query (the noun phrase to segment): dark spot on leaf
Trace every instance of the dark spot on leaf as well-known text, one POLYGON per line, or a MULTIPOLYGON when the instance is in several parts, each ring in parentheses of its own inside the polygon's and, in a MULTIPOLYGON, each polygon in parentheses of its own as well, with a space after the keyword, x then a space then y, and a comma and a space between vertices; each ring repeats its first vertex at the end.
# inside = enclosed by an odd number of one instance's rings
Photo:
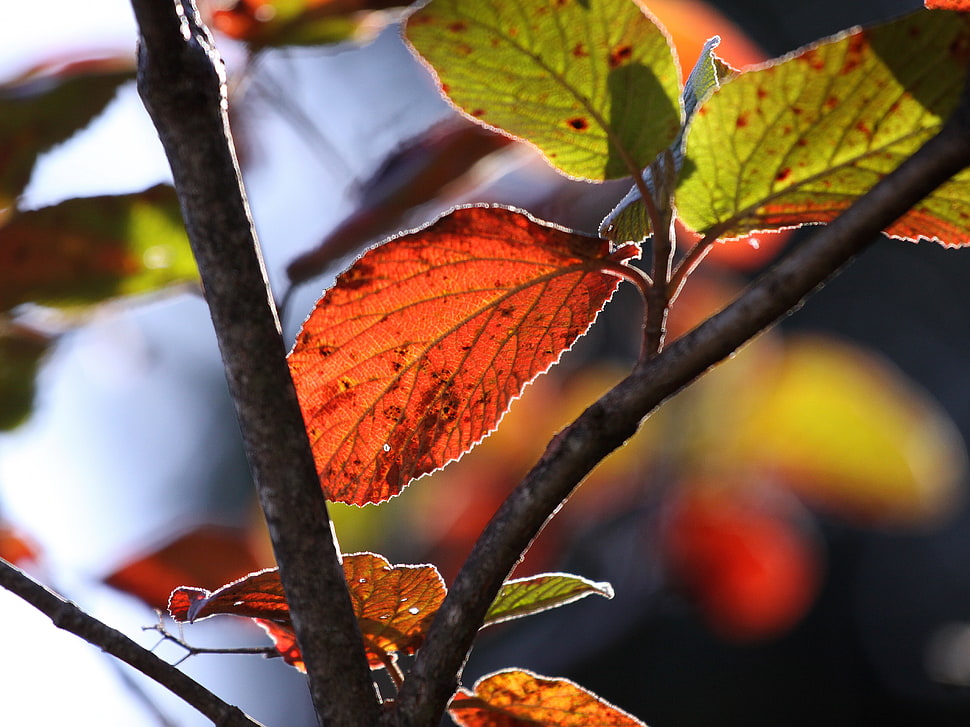
POLYGON ((589 125, 588 121, 582 117, 575 117, 567 120, 567 124, 574 129, 578 131, 584 131, 588 129, 589 125))
POLYGON ((478 108, 471 111, 470 115, 476 118, 479 118, 485 115, 485 109, 478 108))
POLYGON ((468 28, 467 24, 462 21, 451 22, 447 27, 447 29, 452 32, 458 33, 463 32, 468 28))
POLYGON ((615 48, 610 52, 608 61, 611 69, 614 69, 630 59, 633 54, 633 47, 629 45, 623 45, 615 48))
POLYGON ((746 113, 741 113, 736 121, 736 128, 745 128, 748 124, 748 117, 746 113))
POLYGON ((791 173, 791 169, 786 167, 782 169, 776 174, 775 179, 776 182, 783 182, 789 177, 791 173))
POLYGON ((839 101, 835 96, 829 96, 824 103, 825 108, 830 110, 834 109, 838 105, 839 101))
POLYGON ((769 95, 767 90, 759 86, 757 89, 757 98, 763 100, 769 95))
POLYGON ((577 43, 572 50, 572 55, 577 58, 581 58, 588 57, 588 53, 582 43, 577 43))
POLYGON ((872 130, 865 122, 861 121, 856 124, 855 128, 859 131, 859 132, 868 137, 872 136, 872 130))
POLYGON ((333 354, 336 350, 334 347, 325 345, 318 348, 318 354, 322 357, 327 357, 333 354))

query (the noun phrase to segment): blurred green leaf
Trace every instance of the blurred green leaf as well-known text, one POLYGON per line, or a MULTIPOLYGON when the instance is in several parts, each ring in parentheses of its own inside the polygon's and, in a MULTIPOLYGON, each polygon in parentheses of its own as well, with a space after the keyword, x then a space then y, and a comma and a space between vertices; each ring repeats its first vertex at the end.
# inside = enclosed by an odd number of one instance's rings
POLYGON ((174 190, 170 186, 161 185, 136 194, 73 199, 54 206, 18 215, 0 229, 0 311, 27 302, 66 306, 95 303, 117 296, 151 292, 172 284, 194 280, 197 276, 195 264, 184 230, 174 190))
POLYGON ((570 603, 593 594, 604 596, 609 599, 613 597, 613 588, 607 583, 596 583, 578 576, 557 573, 538 575, 506 582, 487 613, 483 627, 527 616, 570 603))
POLYGON ((133 60, 129 58, 109 58, 75 63, 51 73, 43 69, 35 70, 0 86, 0 224, 10 215, 20 194, 29 181, 37 157, 53 146, 68 139, 100 113, 113 98, 121 84, 134 78, 133 60))
MULTIPOLYGON (((896 21, 844 34, 801 51, 771 66, 742 74, 727 82, 703 104, 688 131, 686 146, 687 156, 676 197, 679 214, 690 227, 705 234, 713 230, 722 238, 741 236, 748 232, 830 221, 937 132, 956 104, 964 82, 970 50, 970 15, 940 11, 919 11, 896 21)), ((970 172, 963 172, 947 183, 888 228, 887 233, 904 239, 935 238, 948 245, 966 244, 970 227, 970 172)))
POLYGON ((629 0, 561 0, 554 5, 516 0, 436 0, 408 18, 406 37, 437 73, 444 92, 468 115, 534 143, 555 167, 571 176, 600 180, 637 173, 674 141, 680 128, 679 72, 666 36, 639 5, 629 0))
POLYGON ((7 431, 16 428, 28 418, 32 410, 35 397, 35 380, 42 360, 54 339, 39 332, 10 322, 0 317, 0 431, 7 431))

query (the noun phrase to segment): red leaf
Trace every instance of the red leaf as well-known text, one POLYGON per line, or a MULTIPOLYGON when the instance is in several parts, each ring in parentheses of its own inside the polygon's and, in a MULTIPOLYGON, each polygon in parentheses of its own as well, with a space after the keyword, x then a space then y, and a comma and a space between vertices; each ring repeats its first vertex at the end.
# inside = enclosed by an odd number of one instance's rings
MULTIPOLYGON (((421 645, 430 622, 445 596, 445 585, 434 566, 391 565, 383 557, 370 553, 345 555, 343 563, 355 613, 359 621, 369 662, 372 668, 383 666, 395 652, 414 653, 421 645)), ((181 587, 172 592, 168 608, 172 618, 178 622, 190 622, 218 614, 252 617, 270 636, 286 662, 300 669, 304 668, 277 569, 273 568, 250 574, 213 592, 198 588, 181 587)))
POLYGON ((200 588, 178 587, 171 595, 168 607, 170 613, 177 622, 192 622, 219 614, 229 614, 254 618, 260 618, 289 623, 290 617, 277 568, 270 568, 247 575, 212 592, 200 588))
POLYGON ((259 566, 251 550, 248 536, 244 531, 208 526, 203 526, 182 535, 158 549, 126 564, 104 579, 106 584, 140 598, 151 607, 161 608, 165 606, 173 589, 183 583, 189 582, 214 587, 243 573, 255 571, 259 566))
MULTIPOLYGON (((305 323, 289 360, 324 490, 330 500, 354 504, 380 502, 399 493, 413 479, 434 470, 464 454, 495 428, 510 404, 528 382, 551 366, 590 325, 618 285, 618 278, 600 270, 610 251, 609 242, 540 223, 522 212, 496 207, 463 207, 424 228, 392 240, 363 255, 329 290, 305 323)), ((614 259, 638 254, 632 247, 614 253, 614 259)))
POLYGON ((505 670, 486 676, 476 683, 474 693, 464 689, 455 694, 448 711, 456 722, 464 727, 536 727, 545 725, 559 727, 638 727, 644 725, 641 721, 619 709, 569 680, 545 678, 523 670, 505 670))
POLYGON ((39 553, 37 546, 23 533, 17 529, 7 524, 0 524, 0 557, 10 563, 17 565, 36 560, 39 553))
POLYGON ((929 9, 938 9, 960 11, 970 11, 970 0, 925 0, 925 7, 929 9))

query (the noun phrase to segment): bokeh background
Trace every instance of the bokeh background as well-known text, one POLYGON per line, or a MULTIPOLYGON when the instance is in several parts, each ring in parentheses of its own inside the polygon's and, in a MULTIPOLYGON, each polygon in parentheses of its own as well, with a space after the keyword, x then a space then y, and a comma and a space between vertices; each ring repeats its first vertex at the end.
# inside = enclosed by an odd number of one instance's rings
MULTIPOLYGON (((466 682, 506 665, 572 678, 656 727, 716 725, 965 725, 970 717, 970 528, 965 501, 965 443, 970 435, 970 310, 965 303, 970 267, 962 252, 883 239, 788 320, 664 408, 635 439, 596 472, 545 531, 516 573, 564 570, 614 585, 614 600, 591 599, 484 633, 466 671, 466 682)), ((32 416, 0 439, 0 520, 20 535, 20 563, 42 580, 146 645, 158 642, 153 609, 175 585, 217 586, 271 562, 205 306, 196 292, 182 293, 97 309, 76 328, 27 309, 28 320, 57 334, 40 370, 32 416)), ((568 183, 522 145, 498 143, 459 122, 400 40, 393 14, 373 16, 370 42, 264 51, 254 60, 237 40, 219 38, 232 72, 233 122, 254 214, 275 292, 284 294, 286 265, 322 240, 338 240, 347 260, 382 234, 417 224, 460 202, 495 201, 522 207, 546 219, 593 231, 627 186, 568 183), (457 179, 425 172, 443 159, 469 171, 457 179)), ((332 508, 344 551, 374 550, 397 562, 434 562, 449 579, 501 498, 528 469, 552 434, 630 367, 638 347, 639 298, 625 285, 589 335, 516 403, 498 433, 461 462, 415 484, 385 507, 332 508)), ((68 635, 6 593, 0 593, 0 636, 9 656, 0 689, 2 721, 44 724, 93 719, 104 725, 206 724, 155 686, 68 635)), ((667 22, 687 67, 709 34, 721 33, 723 55, 738 66, 776 56, 854 24, 882 20, 919 6, 898 0, 814 1, 645 2, 667 22)), ((139 190, 169 178, 160 148, 130 84, 88 130, 42 158, 20 204, 31 209, 78 196, 139 190)), ((125 1, 9 6, 0 30, 0 75, 10 78, 51 59, 132 53, 135 26, 125 1)), ((278 661, 240 656, 197 656, 183 663, 187 672, 267 724, 313 724, 301 675, 278 661)), ((692 278, 671 319, 674 336, 722 304, 784 245, 798 245, 800 233, 722 247, 692 278)), ((191 626, 184 635, 193 645, 262 645, 266 638, 251 624, 226 617, 191 626)), ((293 293, 284 318, 288 341, 340 265, 336 263, 293 293)), ((183 652, 165 643, 158 650, 174 661, 183 652)))

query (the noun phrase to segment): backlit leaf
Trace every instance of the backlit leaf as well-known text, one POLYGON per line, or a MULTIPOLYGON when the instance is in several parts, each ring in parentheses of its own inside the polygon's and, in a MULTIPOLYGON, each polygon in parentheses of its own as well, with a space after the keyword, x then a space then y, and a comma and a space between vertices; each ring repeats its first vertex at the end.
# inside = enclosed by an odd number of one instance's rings
POLYGON ((374 11, 407 4, 405 0, 238 0, 212 12, 211 26, 230 37, 247 42, 254 49, 279 46, 327 44, 352 40, 363 34, 367 39, 384 25, 375 19, 374 11))
MULTIPOLYGON (((372 668, 381 667, 395 652, 414 653, 421 645, 430 622, 445 596, 445 585, 434 566, 391 565, 382 557, 369 552, 343 556, 343 565, 354 609, 363 635, 368 658, 372 668)), ((168 606, 171 616, 178 622, 194 621, 218 614, 252 617, 268 633, 287 662, 302 669, 302 663, 277 568, 273 568, 250 574, 211 593, 205 589, 182 587, 173 590, 168 606)))
POLYGON ((443 581, 433 565, 391 565, 383 557, 369 553, 344 557, 344 570, 351 592, 351 596, 364 638, 371 666, 376 668, 382 664, 380 653, 389 654, 400 652, 412 654, 422 645, 428 626, 445 596, 446 591, 443 581))
POLYGON ((42 68, 33 70, 0 86, 0 224, 11 212, 17 199, 29 180, 37 157, 46 150, 70 137, 97 116, 113 98, 121 84, 134 78, 133 58, 93 59, 55 69, 42 68))
POLYGON ((175 192, 168 186, 158 186, 137 194, 73 199, 54 206, 20 214, 0 229, 0 311, 25 302, 65 305, 92 303, 116 296, 149 292, 174 283, 194 280, 197 275, 195 264, 182 223, 175 192))
MULTIPOLYGON (((299 334, 289 361, 321 480, 328 499, 353 504, 380 502, 399 493, 410 481, 461 456, 495 428, 511 402, 528 382, 545 370, 586 331, 618 285, 618 278, 599 270, 610 253, 609 242, 540 223, 522 212, 496 207, 461 207, 426 227, 382 244, 359 259, 322 298, 299 334)), ((613 259, 635 255, 637 250, 625 248, 613 253, 613 259)))
MULTIPOLYGON (((702 106, 687 134, 687 158, 676 197, 679 214, 688 225, 701 232, 715 230, 720 237, 738 236, 752 230, 775 229, 807 223, 830 221, 905 159, 938 130, 958 101, 970 56, 970 16, 941 11, 920 11, 891 23, 847 33, 789 56, 777 64, 742 74, 727 82, 702 106)), ((970 172, 962 172, 888 228, 892 236, 909 239, 935 238, 947 245, 966 244, 970 227, 970 172)))
POLYGON ((589 595, 597 594, 607 598, 613 598, 613 588, 607 583, 597 583, 577 576, 557 573, 539 575, 508 581, 502 587, 499 593, 486 615, 484 625, 487 626, 530 615, 573 602, 589 595))
POLYGON ((28 562, 37 560, 39 553, 39 548, 29 537, 17 528, 7 523, 0 521, 0 558, 15 565, 21 565, 28 562))
POLYGON ((456 694, 449 707, 449 712, 456 723, 465 727, 631 727, 644 725, 641 721, 617 708, 569 680, 545 678, 523 670, 505 670, 484 677, 476 683, 473 692, 463 689, 456 694))
POLYGON ((559 0, 554 3, 530 3, 519 0, 436 0, 408 18, 406 37, 434 69, 446 94, 466 114, 534 143, 553 165, 569 175, 599 180, 630 175, 649 164, 677 135, 681 121, 678 70, 665 34, 639 4, 630 0, 559 0))

